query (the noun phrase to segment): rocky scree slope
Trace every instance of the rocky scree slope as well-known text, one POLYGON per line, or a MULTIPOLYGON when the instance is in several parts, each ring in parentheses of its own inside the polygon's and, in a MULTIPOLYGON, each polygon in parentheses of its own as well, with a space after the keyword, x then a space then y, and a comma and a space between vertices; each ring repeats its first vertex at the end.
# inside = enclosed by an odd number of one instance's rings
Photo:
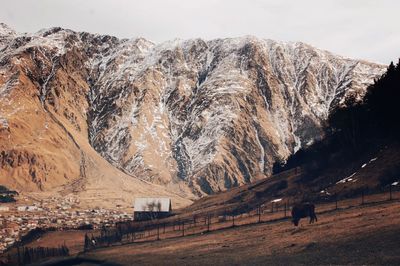
POLYGON ((126 174, 147 182, 161 185, 186 197, 199 196, 253 181, 271 173, 272 164, 277 160, 282 161, 295 151, 323 137, 323 124, 332 109, 344 102, 345 97, 353 95, 361 99, 367 86, 385 70, 384 66, 363 61, 344 58, 302 43, 285 43, 249 37, 210 40, 176 40, 155 44, 142 38, 126 39, 75 32, 59 28, 46 29, 34 34, 17 34, 3 24, 0 31, 0 69, 1 117, 0 144, 2 149, 0 174, 2 180, 11 173, 15 184, 45 189, 81 179, 85 174, 85 155, 75 137, 87 143, 112 165, 126 174))
POLYGON ((90 71, 88 61, 91 54, 101 52, 102 46, 117 39, 113 38, 74 32, 57 28, 46 30, 33 34, 16 34, 10 30, 4 31, 9 28, 1 24, 0 63, 0 183, 38 199, 45 197, 75 197, 80 200, 82 207, 115 207, 115 203, 125 207, 131 206, 133 198, 137 196, 155 195, 171 197, 175 207, 187 205, 191 201, 163 187, 133 177, 119 170, 104 159, 89 145, 88 136, 87 114, 90 107, 88 102, 90 71), (85 42, 92 45, 92 47, 84 47, 85 42))

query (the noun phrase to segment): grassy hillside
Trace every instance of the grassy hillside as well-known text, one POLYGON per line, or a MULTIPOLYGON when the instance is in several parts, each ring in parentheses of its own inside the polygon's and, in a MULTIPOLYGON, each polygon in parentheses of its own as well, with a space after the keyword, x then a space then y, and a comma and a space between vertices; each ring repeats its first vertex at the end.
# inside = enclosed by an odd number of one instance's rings
POLYGON ((397 235, 400 231, 400 207, 397 201, 378 205, 371 205, 321 214, 317 223, 309 225, 303 220, 300 228, 296 228, 288 221, 243 226, 204 234, 144 243, 140 243, 97 250, 86 254, 82 257, 100 260, 99 265, 111 265, 107 263, 116 263, 120 265, 158 265, 166 263, 173 265, 191 264, 196 265, 225 265, 229 264, 252 265, 309 265, 344 264, 359 265, 363 264, 396 265, 400 264, 400 247, 398 243, 397 235))

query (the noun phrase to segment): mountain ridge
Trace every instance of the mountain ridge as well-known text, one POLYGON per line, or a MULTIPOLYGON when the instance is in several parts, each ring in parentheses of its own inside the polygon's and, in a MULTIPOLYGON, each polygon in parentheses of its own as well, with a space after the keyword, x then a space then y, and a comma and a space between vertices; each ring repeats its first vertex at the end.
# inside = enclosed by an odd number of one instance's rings
MULTIPOLYGON (((384 66, 363 61, 344 58, 299 42, 286 43, 260 39, 251 36, 205 41, 200 39, 178 40, 155 44, 143 38, 126 39, 54 28, 49 28, 34 34, 16 34, 10 31, 1 31, 0 46, 0 80, 2 97, 19 87, 19 96, 38 114, 31 118, 55 129, 44 137, 56 148, 59 142, 65 144, 58 163, 53 163, 52 167, 57 169, 66 153, 72 158, 80 157, 72 140, 67 140, 63 126, 75 132, 111 164, 131 176, 160 185, 185 197, 200 196, 257 180, 271 173, 273 162, 283 160, 298 149, 323 137, 323 124, 332 109, 341 104, 348 95, 355 95, 361 100, 366 87, 384 71, 384 66)), ((2 120, 8 127, 1 135, 2 151, 14 151, 11 147, 23 142, 22 137, 12 138, 22 132, 20 115, 13 113, 11 101, 17 99, 12 94, 7 105, 3 97, 2 120)), ((81 176, 81 163, 76 162, 68 166, 70 170, 60 170, 54 188, 81 176), (62 171, 69 173, 72 177, 64 178, 62 171)), ((58 170, 48 170, 42 164, 32 179, 23 182, 42 183, 44 191, 50 175, 58 170)), ((16 172, 21 170, 18 165, 3 171, 3 181, 11 171, 16 172)), ((31 166, 21 172, 32 176, 31 166)), ((31 145, 37 149, 38 141, 32 138, 31 145)), ((38 161, 45 162, 50 160, 41 157, 38 161)), ((32 152, 35 156, 46 152, 32 152)), ((16 156, 26 151, 18 151, 16 156)), ((33 125, 26 125, 25 130, 33 125)))

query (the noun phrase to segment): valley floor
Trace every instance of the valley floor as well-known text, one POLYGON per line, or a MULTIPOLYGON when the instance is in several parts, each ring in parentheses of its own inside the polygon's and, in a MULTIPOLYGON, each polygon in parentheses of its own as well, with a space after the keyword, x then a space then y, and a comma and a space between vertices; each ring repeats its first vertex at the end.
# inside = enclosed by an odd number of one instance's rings
POLYGON ((394 201, 385 203, 365 205, 321 214, 317 223, 309 225, 307 220, 302 220, 300 228, 295 228, 289 220, 270 223, 243 226, 197 235, 144 243, 138 243, 95 250, 79 257, 86 259, 95 259, 99 262, 76 263, 82 265, 116 265, 240 265, 335 265, 339 264, 364 265, 400 265, 400 201, 394 201))

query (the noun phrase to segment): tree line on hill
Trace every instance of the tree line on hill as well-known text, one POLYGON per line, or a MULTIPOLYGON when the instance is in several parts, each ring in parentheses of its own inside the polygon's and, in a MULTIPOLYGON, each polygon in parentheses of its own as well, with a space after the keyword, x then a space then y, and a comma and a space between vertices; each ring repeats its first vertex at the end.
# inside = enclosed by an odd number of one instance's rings
MULTIPOLYGON (((344 105, 339 107, 331 113, 326 124, 325 129, 326 135, 324 139, 300 150, 288 158, 285 163, 277 162, 274 165, 273 170, 275 174, 280 172, 286 170, 299 166, 307 173, 305 182, 312 180, 322 173, 326 168, 334 162, 337 164, 341 162, 345 163, 361 154, 376 151, 385 145, 400 141, 400 59, 397 65, 391 63, 384 74, 371 85, 367 89, 366 93, 362 101, 357 101, 355 97, 350 97, 346 100, 344 105)), ((383 181, 387 183, 400 174, 400 165, 383 181)))
MULTIPOLYGON (((0 261, 0 265, 26 265, 42 261, 42 260, 53 257, 66 257, 70 255, 68 247, 66 245, 62 245, 58 247, 17 247, 16 254, 11 255, 9 252, 7 255, 7 259, 4 261, 0 261)), ((39 262, 37 265, 41 265, 39 262)), ((54 263, 50 265, 55 265, 54 263)))

